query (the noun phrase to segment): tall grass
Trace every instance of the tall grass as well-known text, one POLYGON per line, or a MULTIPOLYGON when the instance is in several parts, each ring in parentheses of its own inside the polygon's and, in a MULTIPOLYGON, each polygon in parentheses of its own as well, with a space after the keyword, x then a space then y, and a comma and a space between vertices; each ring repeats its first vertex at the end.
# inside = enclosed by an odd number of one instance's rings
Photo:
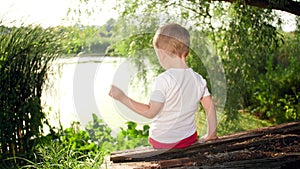
POLYGON ((26 160, 29 164, 22 167, 20 168, 25 169, 30 168, 30 169, 34 168, 39 169, 87 169, 100 168, 103 162, 104 158, 104 154, 100 151, 96 156, 88 153, 87 154, 83 154, 82 152, 71 149, 71 145, 67 146, 56 141, 52 141, 46 145, 42 145, 37 148, 37 157, 38 157, 40 161, 32 161, 26 160))
MULTIPOLYGON (((62 34, 55 28, 49 28, 45 29, 39 26, 31 26, 9 27, 2 26, 0 21, 0 125, 0 167, 10 165, 3 162, 8 160, 1 160, 11 157, 30 157, 35 146, 34 138, 38 138, 41 134, 43 124, 46 123, 45 115, 42 110, 41 103, 42 87, 43 87, 47 77, 47 71, 51 61, 63 53, 66 48, 65 47, 62 42, 63 38, 62 34)), ((13 163, 18 164, 18 158, 14 158, 13 163)))

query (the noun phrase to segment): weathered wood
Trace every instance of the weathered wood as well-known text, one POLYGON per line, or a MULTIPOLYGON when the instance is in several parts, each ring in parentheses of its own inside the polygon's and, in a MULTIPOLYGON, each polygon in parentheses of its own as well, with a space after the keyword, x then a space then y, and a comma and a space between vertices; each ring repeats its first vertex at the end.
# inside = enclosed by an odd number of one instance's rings
POLYGON ((141 168, 170 168, 186 166, 213 166, 217 164, 219 165, 227 163, 234 166, 239 161, 244 161, 248 163, 248 165, 253 165, 257 163, 251 164, 251 161, 274 161, 271 163, 281 163, 287 161, 277 160, 286 158, 293 162, 293 161, 300 162, 300 122, 294 122, 276 126, 263 128, 249 131, 241 132, 220 137, 218 140, 211 141, 204 143, 197 143, 185 149, 154 149, 150 147, 145 147, 131 150, 121 151, 111 153, 110 159, 113 163, 113 166, 126 166, 130 168, 128 165, 135 166, 141 168))

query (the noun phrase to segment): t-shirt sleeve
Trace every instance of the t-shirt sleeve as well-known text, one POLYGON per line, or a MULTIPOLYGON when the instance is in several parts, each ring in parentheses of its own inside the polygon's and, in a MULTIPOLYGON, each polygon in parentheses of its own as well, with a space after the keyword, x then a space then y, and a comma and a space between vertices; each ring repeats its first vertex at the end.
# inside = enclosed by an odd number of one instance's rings
POLYGON ((201 97, 210 96, 210 93, 207 87, 208 86, 205 86, 203 96, 201 97))
POLYGON ((209 89, 208 89, 206 80, 200 75, 199 76, 199 80, 201 85, 200 86, 200 91, 203 91, 199 93, 201 93, 200 98, 200 99, 207 96, 211 96, 210 95, 209 89))
POLYGON ((161 77, 157 77, 155 80, 152 90, 150 98, 151 101, 154 101, 164 103, 166 99, 166 83, 165 79, 161 77))

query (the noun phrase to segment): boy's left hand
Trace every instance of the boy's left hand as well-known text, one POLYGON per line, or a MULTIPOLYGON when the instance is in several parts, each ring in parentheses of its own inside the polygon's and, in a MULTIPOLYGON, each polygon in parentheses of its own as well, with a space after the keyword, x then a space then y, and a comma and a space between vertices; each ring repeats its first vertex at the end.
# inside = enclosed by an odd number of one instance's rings
POLYGON ((218 139, 219 138, 215 135, 210 136, 206 135, 202 136, 198 141, 199 143, 203 143, 209 141, 218 139))

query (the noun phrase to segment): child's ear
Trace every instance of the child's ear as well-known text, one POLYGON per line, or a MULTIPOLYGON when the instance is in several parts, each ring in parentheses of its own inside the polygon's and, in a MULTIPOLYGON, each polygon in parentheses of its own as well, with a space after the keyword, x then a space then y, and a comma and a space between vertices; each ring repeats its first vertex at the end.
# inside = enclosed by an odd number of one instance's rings
POLYGON ((158 49, 158 52, 161 57, 164 57, 166 55, 166 51, 162 49, 158 49))

